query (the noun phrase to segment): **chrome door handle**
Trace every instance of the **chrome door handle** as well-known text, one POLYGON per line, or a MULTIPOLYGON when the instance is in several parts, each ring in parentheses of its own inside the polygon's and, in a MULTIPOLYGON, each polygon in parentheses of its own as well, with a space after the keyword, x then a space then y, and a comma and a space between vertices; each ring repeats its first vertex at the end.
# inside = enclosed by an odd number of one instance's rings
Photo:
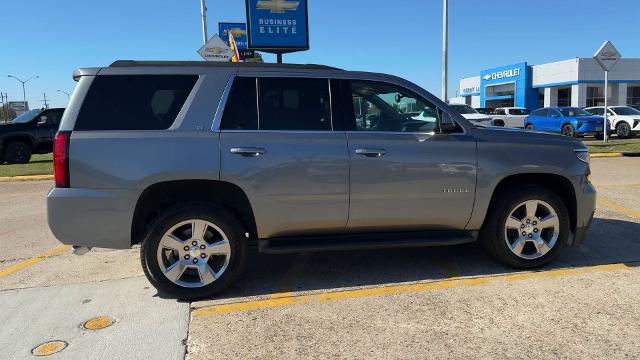
POLYGON ((240 155, 244 157, 256 157, 262 155, 266 153, 266 151, 264 148, 248 147, 242 147, 238 148, 231 148, 230 151, 233 154, 240 155))
POLYGON ((385 155, 387 150, 383 149, 382 149, 360 148, 355 150, 355 153, 359 155, 363 155, 369 157, 380 157, 385 155))

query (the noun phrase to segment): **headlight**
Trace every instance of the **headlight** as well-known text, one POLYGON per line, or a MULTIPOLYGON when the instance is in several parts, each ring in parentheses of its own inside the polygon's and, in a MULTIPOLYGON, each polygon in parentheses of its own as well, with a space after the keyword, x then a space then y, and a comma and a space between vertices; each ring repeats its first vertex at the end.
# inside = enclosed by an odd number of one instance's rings
POLYGON ((579 160, 588 164, 590 163, 590 155, 588 149, 575 149, 574 151, 576 155, 576 156, 579 160))

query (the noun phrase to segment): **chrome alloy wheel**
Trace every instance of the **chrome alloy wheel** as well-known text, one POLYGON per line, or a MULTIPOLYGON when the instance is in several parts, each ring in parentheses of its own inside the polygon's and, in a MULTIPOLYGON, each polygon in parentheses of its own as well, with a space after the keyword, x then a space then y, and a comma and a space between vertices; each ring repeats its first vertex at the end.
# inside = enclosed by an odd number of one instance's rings
POLYGON ((505 239, 510 250, 516 255, 521 258, 529 260, 540 258, 546 254, 553 248, 557 241, 559 236, 560 225, 558 215, 551 205, 541 200, 528 200, 514 207, 507 218, 505 225, 505 239))
POLYGON ((195 288, 206 286, 218 279, 224 272, 229 264, 231 249, 227 235, 216 225, 208 221, 197 219, 193 219, 178 223, 169 229, 161 239, 157 251, 157 258, 160 269, 169 280, 182 287, 195 288))

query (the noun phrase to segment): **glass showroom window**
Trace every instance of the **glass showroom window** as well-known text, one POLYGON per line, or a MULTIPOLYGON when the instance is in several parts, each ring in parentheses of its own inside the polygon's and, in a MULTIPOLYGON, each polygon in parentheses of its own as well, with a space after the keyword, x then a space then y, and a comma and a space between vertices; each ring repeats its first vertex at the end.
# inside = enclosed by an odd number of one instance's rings
POLYGON ((566 88, 562 89, 558 89, 557 106, 563 107, 570 106, 571 102, 571 89, 569 88, 566 88))
POLYGON ((588 107, 599 106, 603 106, 604 104, 604 91, 603 87, 588 87, 587 90, 587 97, 586 106, 588 107))
POLYGON ((627 104, 630 105, 640 105, 640 86, 635 86, 633 87, 628 87, 627 94, 627 104))

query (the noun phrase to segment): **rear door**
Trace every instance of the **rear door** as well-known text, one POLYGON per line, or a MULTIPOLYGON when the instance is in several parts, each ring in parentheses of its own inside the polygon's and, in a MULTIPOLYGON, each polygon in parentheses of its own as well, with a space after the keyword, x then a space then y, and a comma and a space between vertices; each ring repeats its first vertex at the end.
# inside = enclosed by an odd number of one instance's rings
POLYGON ((470 217, 474 199, 477 164, 475 138, 461 129, 453 133, 440 133, 437 125, 442 111, 422 97, 407 89, 390 83, 359 80, 344 80, 341 85, 343 95, 348 90, 349 99, 344 99, 342 112, 347 132, 351 162, 351 192, 348 231, 391 231, 464 229, 470 217))
POLYGON ((348 215, 349 177, 349 158, 345 132, 333 132, 329 78, 267 77, 236 77, 229 96, 221 124, 221 179, 240 186, 247 195, 252 206, 260 238, 323 232, 344 232, 348 215))

